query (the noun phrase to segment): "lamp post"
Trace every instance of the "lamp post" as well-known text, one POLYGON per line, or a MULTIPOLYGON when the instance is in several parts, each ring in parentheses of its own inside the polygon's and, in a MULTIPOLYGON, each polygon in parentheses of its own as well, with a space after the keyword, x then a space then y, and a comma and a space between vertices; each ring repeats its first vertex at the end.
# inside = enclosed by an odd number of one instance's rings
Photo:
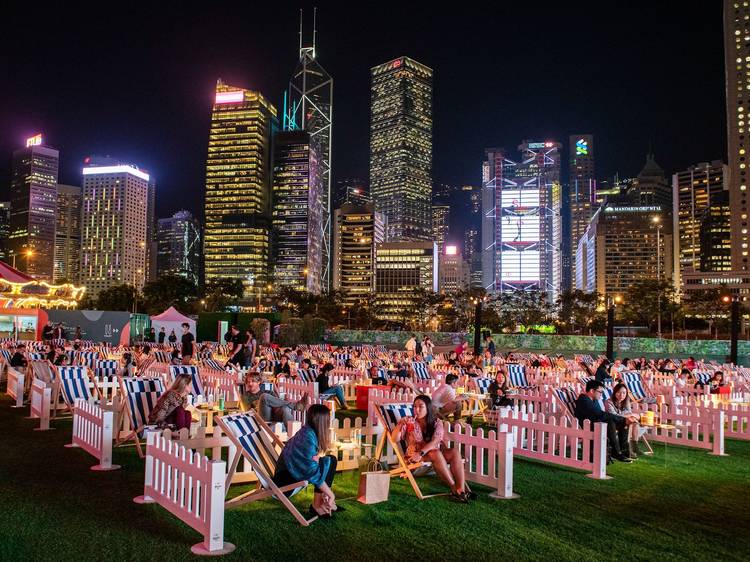
POLYGON ((661 273, 661 240, 660 233, 662 226, 659 216, 654 216, 651 221, 656 225, 657 233, 657 280, 659 284, 657 287, 657 334, 658 338, 662 339, 661 310, 661 280, 662 282, 661 273))
POLYGON ((614 357, 614 350, 613 346, 614 332, 615 310, 616 305, 622 303, 622 296, 616 295, 609 299, 607 313, 607 323, 606 336, 607 340, 606 345, 606 355, 609 361, 613 361, 614 357))
MULTIPOLYGON (((23 252, 23 254, 26 258, 27 261, 26 268, 28 272, 29 261, 31 257, 32 257, 34 253, 32 249, 29 248, 23 252)), ((13 258, 12 262, 12 266, 15 270, 16 268, 16 258, 17 254, 13 252, 12 258, 13 258)))
POLYGON ((480 337, 481 339, 481 325, 482 303, 486 301, 487 297, 475 297, 471 300, 475 306, 474 335, 474 357, 479 356, 481 344, 480 337))
POLYGON ((738 295, 726 295, 721 299, 727 304, 731 302, 730 331, 730 363, 737 364, 738 354, 738 340, 740 324, 739 320, 740 316, 739 298, 738 295))
POLYGON ((133 302, 133 314, 135 314, 137 310, 137 306, 138 290, 136 283, 136 274, 141 275, 144 271, 140 268, 133 272, 134 301, 133 302))

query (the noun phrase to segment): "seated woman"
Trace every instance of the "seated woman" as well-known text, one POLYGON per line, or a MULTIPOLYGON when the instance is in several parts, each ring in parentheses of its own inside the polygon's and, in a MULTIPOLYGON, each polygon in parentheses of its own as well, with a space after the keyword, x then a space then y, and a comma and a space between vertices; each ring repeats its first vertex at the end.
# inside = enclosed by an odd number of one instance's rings
POLYGON ((501 366, 496 373, 495 380, 490 385, 488 390, 490 395, 490 409, 496 409, 508 406, 513 406, 514 402, 508 395, 509 393, 509 389, 507 379, 506 368, 501 366))
POLYGON ((725 386, 724 379, 724 375, 722 371, 716 371, 712 377, 709 382, 710 392, 712 394, 719 394, 725 386))
POLYGON ((126 377, 130 377, 134 375, 135 369, 135 364, 133 361, 132 354, 129 352, 123 352, 120 362, 120 372, 121 376, 126 377))
POLYGON ((334 366, 330 363, 326 363, 321 369, 316 380, 320 397, 327 397, 334 396, 338 401, 340 409, 347 410, 348 408, 345 398, 343 387, 339 385, 331 386, 329 384, 329 373, 334 370, 334 366))
POLYGON ((393 440, 406 442, 405 460, 411 463, 431 462, 436 473, 450 488, 452 497, 463 504, 477 497, 466 485, 463 460, 458 449, 448 448, 443 441, 444 431, 442 421, 438 419, 432 406, 431 399, 425 395, 418 395, 413 402, 414 417, 403 417, 392 431, 393 440))
POLYGON ((171 351, 170 358, 170 364, 175 365, 180 365, 183 363, 182 362, 179 351, 175 348, 171 351))
POLYGON ((310 509, 310 515, 329 518, 332 512, 344 510, 336 505, 335 496, 331 488, 337 465, 337 457, 324 454, 330 447, 330 409, 324 405, 314 404, 307 411, 306 416, 307 422, 295 435, 288 440, 280 454, 273 479, 278 486, 283 486, 304 480, 313 485, 315 489, 313 503, 310 509))
POLYGON ((639 417, 632 412, 627 388, 624 383, 617 383, 614 388, 611 397, 605 401, 605 411, 612 414, 631 420, 628 426, 628 437, 629 451, 622 451, 629 457, 635 459, 640 452, 637 445, 639 437, 639 417))
POLYGON ((155 425, 160 428, 165 428, 168 426, 173 426, 178 430, 185 428, 189 428, 192 420, 191 414, 184 407, 188 392, 188 388, 193 378, 189 375, 178 375, 175 380, 170 389, 163 394, 158 400, 156 404, 149 414, 149 424, 155 425))

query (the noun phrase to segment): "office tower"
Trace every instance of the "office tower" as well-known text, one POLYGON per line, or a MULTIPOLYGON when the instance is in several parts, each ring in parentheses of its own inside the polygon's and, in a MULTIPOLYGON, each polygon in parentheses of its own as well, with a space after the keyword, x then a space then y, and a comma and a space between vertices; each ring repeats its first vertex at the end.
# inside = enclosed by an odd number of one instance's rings
POLYGON ((432 70, 408 57, 402 57, 374 67, 371 71, 370 177, 370 189, 377 210, 387 217, 387 236, 389 241, 426 241, 431 239, 432 233, 431 211, 432 173, 432 70))
POLYGON ((663 169, 658 165, 654 159, 654 155, 649 153, 647 157, 645 165, 627 191, 627 197, 634 204, 645 206, 652 205, 659 205, 672 207, 672 189, 668 183, 663 169))
POLYGON ((728 183, 730 195, 732 244, 732 268, 736 271, 745 271, 749 269, 750 234, 748 234, 748 187, 747 150, 750 145, 746 136, 750 131, 750 9, 747 1, 724 0, 724 46, 726 83, 728 152, 728 183))
POLYGON ((504 150, 496 148, 486 149, 486 158, 483 164, 482 227, 482 283, 487 292, 540 290, 545 292, 553 303, 561 287, 562 192, 560 181, 560 143, 552 141, 540 142, 525 141, 518 147, 522 157, 517 161, 510 159, 504 150))
POLYGON ((456 293, 468 290, 470 278, 469 268, 462 255, 458 247, 454 245, 446 245, 444 251, 439 254, 438 281, 438 290, 442 293, 456 293))
POLYGON ((576 265, 576 281, 578 289, 609 295, 621 294, 638 281, 661 278, 671 282, 674 271, 674 262, 671 209, 667 206, 616 204, 608 203, 596 212, 589 226, 579 241, 576 265))
POLYGON ((441 254, 447 237, 449 232, 450 210, 451 209, 450 205, 436 204, 432 204, 432 238, 437 243, 438 253, 441 254))
POLYGON ((399 322, 403 322, 413 315, 424 312, 416 309, 420 306, 419 294, 424 291, 436 292, 438 279, 438 262, 435 242, 385 242, 376 246, 376 272, 375 289, 378 306, 378 315, 381 319, 399 322))
POLYGON ((333 244, 334 252, 333 289, 343 292, 343 301, 347 307, 366 299, 375 291, 375 265, 377 245, 385 241, 385 220, 382 214, 375 211, 373 204, 359 205, 347 203, 335 211, 334 216, 333 244))
POLYGON ((228 279, 241 280, 245 288, 245 297, 252 297, 269 282, 270 222, 271 140, 277 124, 275 107, 258 92, 227 85, 218 79, 212 113, 206 173, 204 252, 204 271, 206 284, 228 279))
POLYGON ((10 230, 10 201, 0 201, 0 261, 8 262, 9 258, 9 248, 8 246, 10 230))
POLYGON ((564 200, 563 209, 563 266, 564 288, 569 288, 572 284, 569 278, 579 239, 588 226, 593 214, 598 207, 596 200, 596 194, 597 188, 595 170, 595 156, 593 135, 587 134, 569 136, 570 161, 568 187, 566 191, 568 205, 564 200))
POLYGON ((77 284, 79 279, 81 242, 81 225, 82 187, 58 184, 57 189, 57 207, 54 255, 54 282, 65 280, 71 283, 77 284))
POLYGON ((321 186, 319 195, 322 217, 319 225, 322 254, 321 262, 320 289, 326 292, 331 286, 331 242, 332 196, 331 189, 333 93, 333 79, 317 60, 316 41, 315 8, 312 41, 310 46, 303 46, 302 12, 300 15, 299 50, 299 61, 290 81, 288 91, 288 101, 285 94, 283 130, 304 130, 316 141, 317 165, 321 186))
POLYGON ((468 195, 468 209, 472 217, 476 216, 477 220, 481 216, 482 194, 482 190, 481 185, 466 185, 461 188, 462 193, 468 195))
MULTIPOLYGON (((704 249, 704 240, 702 234, 703 223, 707 210, 723 201, 724 194, 728 194, 728 167, 720 161, 714 161, 710 163, 700 163, 672 175, 674 231, 675 235, 675 250, 679 265, 676 275, 681 275, 687 272, 703 270, 704 254, 706 254, 706 264, 714 262, 715 256, 709 246, 704 249)), ((722 214, 718 206, 710 213, 710 217, 716 218, 722 214)), ((680 286, 679 278, 675 285, 680 286)))
POLYGON ((155 203, 156 199, 156 185, 153 175, 148 187, 147 214, 147 258, 146 281, 153 281, 157 279, 158 259, 158 248, 156 234, 157 236, 157 224, 155 203))
POLYGON ((345 178, 336 182, 336 187, 333 199, 332 208, 336 209, 347 203, 357 205, 364 205, 372 202, 369 192, 367 181, 360 178, 345 178))
POLYGON ((88 157, 84 160, 83 177, 83 200, 82 213, 80 281, 86 286, 88 294, 96 298, 100 292, 116 285, 127 284, 141 289, 147 280, 147 249, 149 184, 152 180, 149 174, 135 165, 110 158, 88 157))
POLYGON ((464 248, 463 253, 470 269, 470 284, 471 288, 480 288, 483 286, 482 281, 482 259, 480 227, 473 223, 464 230, 464 248))
POLYGON ((455 187, 453 185, 445 183, 436 183, 433 187, 432 195, 433 201, 446 202, 450 200, 452 196, 455 191, 455 187))
POLYGON ((706 209, 704 210, 700 225, 700 271, 709 272, 730 271, 732 266, 731 259, 731 212, 728 191, 724 190, 715 195, 706 209))
POLYGON ((319 294, 323 287, 323 266, 322 259, 323 241, 324 199, 321 194, 326 187, 319 163, 318 147, 314 137, 305 131, 286 131, 275 134, 272 189, 272 221, 273 233, 272 256, 273 282, 276 289, 287 287, 319 294))
POLYGON ((197 286, 200 279, 201 231, 199 222, 190 212, 182 210, 172 215, 172 217, 159 219, 157 225, 157 260, 157 277, 168 275, 182 276, 197 286))
POLYGON ((54 271, 55 216, 56 211, 59 152, 43 144, 42 134, 38 134, 26 140, 26 146, 13 152, 11 183, 11 201, 10 232, 8 238, 9 259, 16 262, 15 267, 35 278, 52 282, 54 271))

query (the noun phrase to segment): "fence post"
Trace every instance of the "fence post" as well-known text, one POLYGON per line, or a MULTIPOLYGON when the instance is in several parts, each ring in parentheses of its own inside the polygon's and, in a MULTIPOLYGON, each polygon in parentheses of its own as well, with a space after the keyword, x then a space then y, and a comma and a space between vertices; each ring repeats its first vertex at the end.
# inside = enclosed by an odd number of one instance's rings
POLYGON ((153 458, 149 453, 149 447, 154 445, 154 443, 159 433, 151 431, 152 432, 146 432, 146 445, 145 466, 144 489, 144 494, 133 499, 134 503, 141 504, 153 503, 156 501, 153 498, 147 495, 147 488, 153 484, 153 458))
POLYGON ((100 463, 90 468, 94 471, 106 471, 119 469, 121 465, 112 464, 113 429, 114 425, 113 421, 114 413, 110 410, 101 409, 101 418, 100 437, 101 441, 100 448, 100 463))
MULTIPOLYGON (((15 371, 16 374, 14 375, 15 385, 14 391, 16 395, 15 398, 15 403, 10 407, 15 408, 19 408, 23 407, 25 384, 25 374, 15 371)), ((7 376, 6 384, 10 388, 10 376, 7 376)), ((8 392, 9 388, 6 388, 6 393, 10 393, 8 392)))
POLYGON ((210 480, 205 490, 204 506, 205 512, 204 541, 195 545, 190 550, 197 555, 220 555, 229 553, 235 550, 235 545, 225 542, 223 534, 224 526, 224 506, 225 496, 224 492, 225 482, 225 461, 209 461, 208 466, 210 480))
POLYGON ((74 442, 74 438, 77 434, 78 436, 79 426, 81 422, 80 416, 76 415, 77 404, 79 401, 84 402, 83 399, 76 399, 73 406, 72 411, 73 419, 72 424, 72 431, 71 442, 63 446, 66 448, 76 448, 79 446, 74 442))
POLYGON ((517 499, 521 496, 513 492, 513 441, 512 433, 508 432, 507 429, 498 428, 497 435, 497 468, 498 472, 497 481, 497 491, 489 494, 489 497, 493 499, 517 499))
POLYGON ((713 415, 712 425, 713 441, 713 447, 710 454, 716 456, 728 456, 724 451, 724 430, 725 412, 720 409, 715 409, 713 415))
POLYGON ((612 478, 606 474, 606 461, 607 443, 606 424, 601 422, 594 423, 593 440, 593 472, 585 476, 595 479, 603 480, 612 478))

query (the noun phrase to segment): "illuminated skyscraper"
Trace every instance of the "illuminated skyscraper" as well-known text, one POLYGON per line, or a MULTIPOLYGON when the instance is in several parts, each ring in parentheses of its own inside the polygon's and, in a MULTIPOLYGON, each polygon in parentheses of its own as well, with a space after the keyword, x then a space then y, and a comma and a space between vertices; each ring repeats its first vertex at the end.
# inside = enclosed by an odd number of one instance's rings
POLYGON ((333 288, 342 292, 344 304, 350 306, 371 296, 375 289, 375 265, 377 245, 385 241, 385 221, 383 216, 375 211, 372 204, 361 205, 345 204, 335 211, 333 239, 334 255, 333 288))
POLYGON ((54 261, 54 282, 65 280, 77 284, 79 279, 81 243, 81 225, 82 187, 58 184, 57 189, 57 206, 54 261))
POLYGON ((455 293, 469 289, 469 268, 457 246, 453 245, 446 245, 444 251, 439 254, 439 271, 438 290, 442 293, 455 293))
POLYGON ((320 174, 319 158, 315 138, 305 131, 286 131, 275 134, 272 197, 272 218, 273 232, 272 257, 273 283, 277 289, 284 286, 319 294, 322 289, 323 195, 325 185, 320 174))
POLYGON ((438 259, 435 242, 386 242, 376 246, 376 278, 375 289, 379 310, 378 314, 381 319, 399 322, 403 322, 410 317, 425 312, 417 309, 420 304, 419 295, 422 291, 437 292, 438 286, 438 259))
POLYGON ((724 43, 727 111, 728 155, 728 181, 730 196, 732 245, 732 268, 736 271, 745 271, 750 269, 750 237, 748 225, 748 156, 747 151, 750 146, 750 58, 750 2, 735 0, 724 0, 724 43))
POLYGON ((55 215, 57 200, 57 188, 59 161, 59 151, 43 145, 42 134, 27 139, 26 146, 13 152, 11 184, 11 205, 10 232, 8 238, 9 256, 16 256, 16 268, 34 277, 52 282, 54 271, 55 215))
POLYGON ((302 10, 300 10, 299 53, 299 61, 290 81, 288 91, 288 101, 285 96, 283 126, 284 130, 305 130, 311 137, 316 147, 317 173, 319 177, 320 187, 317 194, 321 211, 321 220, 314 225, 320 230, 319 239, 322 253, 319 280, 315 282, 320 289, 326 291, 331 287, 331 242, 332 198, 331 189, 333 93, 333 79, 317 60, 316 43, 317 30, 315 26, 316 8, 314 16, 312 41, 310 46, 303 46, 302 10))
POLYGON ((642 205, 658 205, 665 206, 671 209, 672 205, 672 189, 666 179, 664 171, 655 160, 653 154, 649 153, 644 166, 639 174, 627 191, 627 196, 630 201, 642 205))
POLYGON ((344 178, 336 182, 336 186, 335 195, 333 203, 333 208, 337 209, 346 203, 357 205, 364 205, 372 202, 367 181, 359 178, 344 178))
POLYGON ((149 185, 153 180, 147 172, 132 164, 121 162, 115 159, 90 157, 85 160, 83 171, 83 191, 80 280, 94 299, 100 292, 116 285, 127 284, 142 288, 147 278, 147 246, 149 185))
POLYGON ((712 200, 710 204, 704 211, 700 228, 700 244, 701 248, 700 263, 700 271, 707 272, 731 271, 731 233, 730 222, 731 214, 728 191, 721 191, 712 200))
POLYGON ((241 280, 245 287, 245 296, 250 297, 267 284, 269 280, 271 152, 271 138, 277 124, 275 107, 258 92, 228 85, 219 80, 216 87, 209 140, 206 176, 205 212, 204 266, 206 284, 226 279, 241 280))
POLYGON ((543 142, 524 142, 518 147, 522 158, 517 162, 510 159, 502 149, 487 149, 483 167, 482 268, 483 285, 488 292, 541 290, 546 292, 551 301, 555 301, 561 285, 561 257, 562 225, 561 215, 562 193, 560 182, 560 143, 551 141, 543 142))
POLYGON ((10 229, 10 201, 0 201, 0 260, 7 262, 9 255, 9 248, 8 248, 10 229))
POLYGON ((431 204, 432 177, 432 69, 407 57, 402 57, 374 67, 371 72, 370 180, 370 189, 377 210, 387 216, 388 241, 426 241, 432 238, 431 204))
POLYGON ((451 209, 450 205, 438 204, 432 204, 432 238, 437 244, 438 254, 442 254, 442 253, 449 230, 450 209, 451 209))
POLYGON ((200 278, 200 266, 201 244, 200 225, 190 212, 183 210, 176 213, 171 217, 158 220, 157 231, 157 276, 170 275, 176 275, 184 277, 197 286, 200 278))
POLYGON ((570 205, 563 205, 563 252, 562 256, 563 282, 563 288, 568 288, 572 286, 571 270, 574 263, 578 242, 588 226, 592 217, 598 206, 596 199, 597 186, 595 172, 595 156, 593 135, 585 134, 569 136, 570 163, 567 199, 570 205))

